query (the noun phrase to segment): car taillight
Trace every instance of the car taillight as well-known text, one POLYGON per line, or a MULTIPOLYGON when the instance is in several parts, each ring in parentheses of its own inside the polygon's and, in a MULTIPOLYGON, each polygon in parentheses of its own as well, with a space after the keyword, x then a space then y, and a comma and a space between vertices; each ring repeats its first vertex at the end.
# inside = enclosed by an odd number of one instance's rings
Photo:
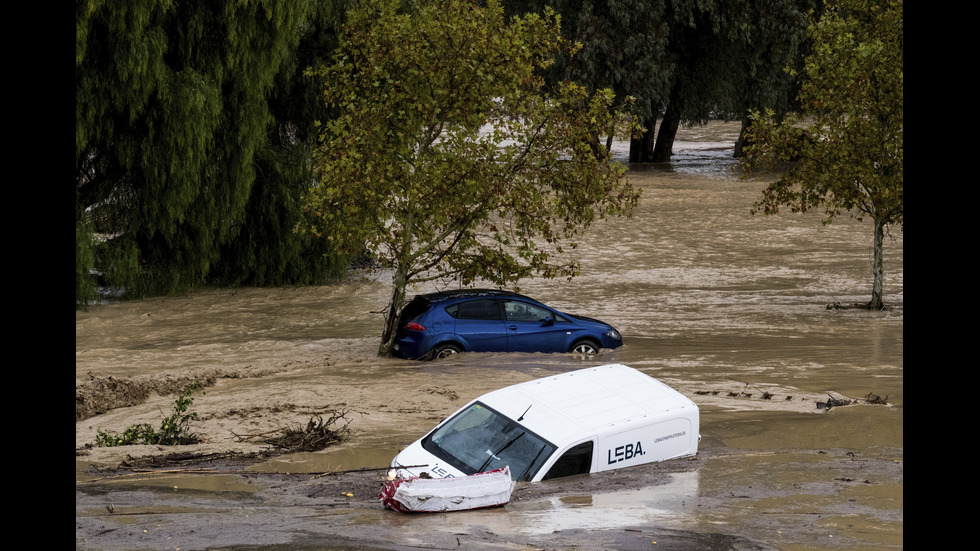
POLYGON ((423 331, 426 329, 422 325, 418 323, 413 321, 406 324, 405 324, 404 328, 408 330, 417 331, 423 331))

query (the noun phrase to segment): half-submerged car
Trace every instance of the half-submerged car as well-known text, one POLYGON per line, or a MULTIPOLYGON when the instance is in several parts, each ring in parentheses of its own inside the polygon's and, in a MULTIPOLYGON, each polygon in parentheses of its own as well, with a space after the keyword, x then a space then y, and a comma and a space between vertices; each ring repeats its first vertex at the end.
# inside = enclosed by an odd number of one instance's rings
POLYGON ((418 295, 403 309, 399 319, 394 352, 401 357, 411 359, 438 359, 460 352, 571 352, 588 355, 598 354, 602 348, 612 349, 621 346, 623 342, 620 333, 610 325, 591 318, 563 313, 526 296, 506 291, 474 289, 418 295))
POLYGON ((613 364, 579 370, 526 382, 488 393, 474 400, 440 423, 430 432, 406 448, 393 459, 389 476, 396 478, 427 476, 439 478, 462 477, 508 466, 514 481, 538 481, 567 476, 598 472, 695 455, 700 441, 698 407, 688 398, 652 377, 622 364, 613 364))

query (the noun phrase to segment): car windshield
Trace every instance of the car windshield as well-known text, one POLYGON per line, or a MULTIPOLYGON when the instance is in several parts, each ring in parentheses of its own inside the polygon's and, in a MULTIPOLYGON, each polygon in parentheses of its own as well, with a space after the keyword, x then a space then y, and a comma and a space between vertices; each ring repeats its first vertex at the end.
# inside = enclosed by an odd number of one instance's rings
POLYGON ((555 450, 555 446, 519 424, 482 403, 476 402, 458 414, 424 439, 422 443, 424 448, 468 475, 504 467, 509 465, 512 476, 515 480, 530 480, 555 450))

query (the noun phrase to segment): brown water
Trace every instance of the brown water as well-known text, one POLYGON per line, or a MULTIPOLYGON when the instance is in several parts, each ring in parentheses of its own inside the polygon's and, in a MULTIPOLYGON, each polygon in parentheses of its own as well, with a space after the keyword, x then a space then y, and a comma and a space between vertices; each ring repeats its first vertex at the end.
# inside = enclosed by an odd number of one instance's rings
MULTIPOLYGON (((627 345, 592 361, 554 354, 463 354, 446 362, 422 363, 374 358, 388 287, 384 272, 358 273, 345 282, 310 288, 208 290, 187 296, 99 306, 76 314, 76 384, 91 375, 125 377, 213 368, 281 371, 269 377, 222 380, 208 392, 208 409, 215 412, 248 402, 318 404, 371 402, 376 392, 389 392, 387 408, 358 420, 361 432, 349 449, 286 457, 263 468, 316 471, 381 465, 450 411, 482 392, 521 380, 599 363, 622 362, 661 379, 693 399, 701 407, 702 463, 696 471, 679 474, 665 487, 607 494, 564 496, 545 508, 507 507, 507 514, 488 512, 445 518, 441 530, 459 529, 458 523, 485 524, 492 530, 530 534, 569 526, 605 528, 639 524, 704 532, 746 534, 779 549, 901 548, 903 539, 903 234, 895 229, 885 245, 885 312, 826 309, 827 304, 866 303, 871 291, 871 225, 846 218, 821 226, 819 214, 752 216, 748 212, 766 184, 761 180, 740 180, 729 173, 737 124, 716 124, 680 133, 671 165, 631 167, 630 180, 644 193, 633 218, 601 221, 582 240, 576 254, 583 272, 573 280, 528 280, 519 290, 563 310, 597 317, 619 328, 627 345), (428 412, 401 423, 398 412, 412 406, 397 403, 399 380, 430 391, 431 401, 417 406, 428 412), (858 400, 871 393, 887 399, 889 406, 847 406, 826 412, 815 405, 829 397, 858 400), (438 400, 454 391, 459 401, 438 400)), ((111 413, 76 424, 76 445, 91 441, 96 426, 120 430, 141 415, 155 420, 173 397, 165 397, 124 413, 111 413)), ((434 291, 434 284, 413 291, 434 291)))

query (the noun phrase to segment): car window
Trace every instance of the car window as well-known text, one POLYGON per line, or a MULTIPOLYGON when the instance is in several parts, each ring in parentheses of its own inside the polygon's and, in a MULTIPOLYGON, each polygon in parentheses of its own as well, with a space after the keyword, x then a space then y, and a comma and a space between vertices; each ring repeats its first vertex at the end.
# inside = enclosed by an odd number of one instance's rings
POLYGON ((544 308, 531 304, 519 301, 504 301, 505 313, 507 321, 526 321, 537 322, 555 318, 552 312, 544 308))
POLYGON ((497 301, 493 299, 479 299, 460 303, 447 307, 446 312, 455 318, 460 319, 489 320, 500 320, 499 307, 497 301))
POLYGON ((562 455, 555 463, 543 478, 545 480, 573 475, 590 473, 591 469, 593 449, 594 448, 593 441, 590 440, 571 448, 562 455))

